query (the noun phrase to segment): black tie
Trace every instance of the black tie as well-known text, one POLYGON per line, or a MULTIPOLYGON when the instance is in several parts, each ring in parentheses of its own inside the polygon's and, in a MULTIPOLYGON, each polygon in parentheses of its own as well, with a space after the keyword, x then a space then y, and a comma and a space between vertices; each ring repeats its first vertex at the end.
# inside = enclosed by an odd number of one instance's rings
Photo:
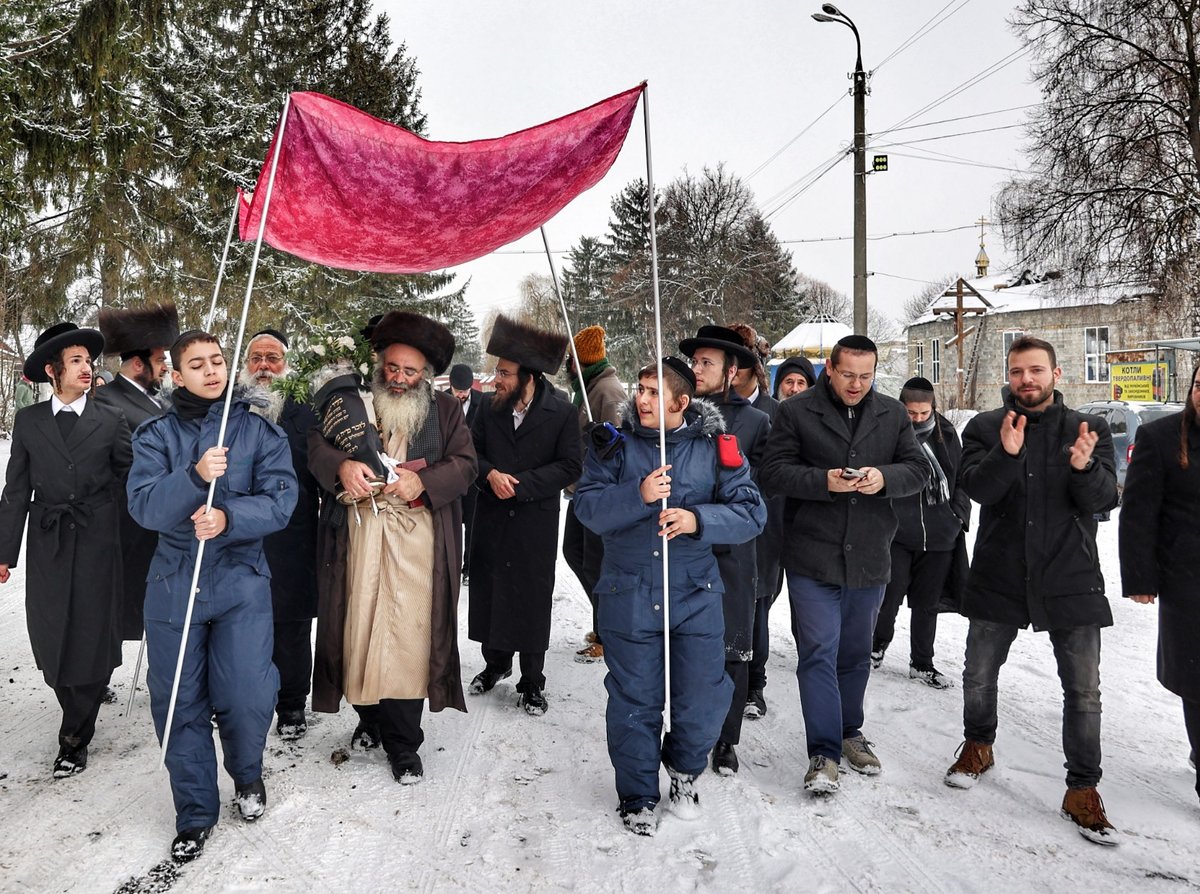
POLYGON ((78 419, 77 415, 69 406, 64 406, 55 416, 56 422, 59 428, 60 434, 65 442, 78 419))

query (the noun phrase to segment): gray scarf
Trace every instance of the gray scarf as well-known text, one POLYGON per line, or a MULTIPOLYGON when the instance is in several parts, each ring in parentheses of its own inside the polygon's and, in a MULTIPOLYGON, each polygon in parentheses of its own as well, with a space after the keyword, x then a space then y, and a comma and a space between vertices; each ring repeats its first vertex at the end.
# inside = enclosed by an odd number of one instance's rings
POLYGON ((914 431, 930 466, 930 476, 923 489, 923 497, 927 505, 935 505, 948 503, 950 499, 950 490, 946 476, 928 442, 937 425, 937 418, 934 413, 923 423, 913 423, 914 431))

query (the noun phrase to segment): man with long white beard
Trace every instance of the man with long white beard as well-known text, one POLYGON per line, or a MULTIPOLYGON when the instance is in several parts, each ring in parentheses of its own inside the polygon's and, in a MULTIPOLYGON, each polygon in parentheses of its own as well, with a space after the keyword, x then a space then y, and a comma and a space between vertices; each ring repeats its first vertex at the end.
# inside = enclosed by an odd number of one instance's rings
POLYGON ((446 369, 454 352, 454 337, 444 325, 420 314, 392 311, 380 320, 370 336, 378 358, 368 410, 373 414, 393 478, 375 494, 375 471, 338 449, 315 428, 309 437, 309 468, 326 491, 360 501, 343 519, 329 521, 321 542, 321 594, 313 700, 314 710, 336 713, 343 695, 362 718, 352 742, 367 747, 384 746, 395 781, 406 784, 420 781, 425 770, 417 752, 424 738, 420 723, 425 698, 432 712, 450 707, 465 711, 457 645, 457 605, 462 557, 462 497, 475 479, 476 457, 460 404, 452 395, 432 391, 432 378, 446 369))
POLYGON ((248 344, 244 364, 238 376, 238 384, 246 388, 252 411, 278 425, 286 435, 298 483, 296 507, 286 527, 264 538, 264 549, 270 569, 274 626, 273 662, 279 671, 280 685, 276 707, 278 735, 285 741, 299 740, 307 731, 305 708, 312 679, 312 624, 317 612, 316 559, 319 488, 308 468, 307 432, 318 423, 310 405, 292 400, 270 386, 290 374, 286 356, 288 344, 285 334, 270 328, 254 333, 248 344))

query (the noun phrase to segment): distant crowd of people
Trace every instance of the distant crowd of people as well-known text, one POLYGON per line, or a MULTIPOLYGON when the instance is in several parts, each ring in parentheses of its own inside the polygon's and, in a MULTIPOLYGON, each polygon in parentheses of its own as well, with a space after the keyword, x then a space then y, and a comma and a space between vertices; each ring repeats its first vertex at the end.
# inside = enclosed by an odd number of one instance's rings
MULTIPOLYGON (((494 358, 494 393, 483 394, 441 321, 397 310, 373 319, 363 331, 377 358, 369 376, 335 365, 313 379, 308 402, 271 387, 290 376, 287 335, 271 328, 253 334, 232 375, 222 345, 207 331, 180 331, 173 305, 101 311, 98 331, 63 322, 42 333, 23 368, 29 384, 49 383, 53 395, 18 410, 0 512, 0 583, 7 582, 24 546, 26 611, 33 656, 63 709, 53 776, 81 773, 124 641, 145 639, 151 712, 170 775, 177 821, 171 855, 181 863, 199 855, 220 817, 214 726, 243 821, 264 814, 263 753, 271 725, 288 742, 307 734, 306 711, 356 710, 352 748, 383 749, 397 783, 422 780, 423 711, 462 710, 515 672, 519 707, 534 718, 549 711, 547 667, 563 496, 562 555, 592 601, 592 628, 573 658, 607 666, 607 739, 622 824, 639 836, 656 833, 664 767, 671 810, 685 819, 700 810, 699 776, 738 773, 742 722, 765 716, 770 610, 787 583, 807 752, 802 788, 823 797, 839 790, 842 768, 871 776, 883 770, 865 730, 864 692, 892 642, 899 605, 910 604, 909 677, 940 691, 953 684, 934 664, 938 612, 959 611, 969 619, 963 676, 963 740, 944 782, 966 790, 995 766, 1000 671, 1021 628, 1047 632, 1061 677, 1066 788, 1061 811, 1091 842, 1119 843, 1101 799, 1100 629, 1113 623, 1096 543, 1097 517, 1118 504, 1112 440, 1106 422, 1064 406, 1054 345, 1028 334, 1012 342, 1001 406, 971 418, 961 436, 938 408, 934 385, 913 377, 894 400, 875 388, 878 349, 866 336, 843 337, 819 370, 805 357, 786 358, 768 378, 769 346, 750 325, 704 325, 671 356, 645 362, 626 386, 607 358, 604 329, 591 325, 570 338, 499 315, 485 350, 494 358), (468 637, 480 645, 479 669, 464 688, 457 631, 459 593, 469 584, 468 637), (100 390, 94 363, 104 354, 119 360, 119 373, 100 390), (980 507, 972 560, 965 547, 973 500, 980 507), (572 395, 550 382, 565 364, 572 395), (449 368, 447 392, 432 385, 449 368)), ((1120 515, 1122 593, 1141 604, 1160 599, 1159 680, 1182 699, 1192 753, 1200 742, 1200 601, 1185 562, 1200 540, 1200 376, 1195 371, 1184 411, 1140 428, 1120 515)))

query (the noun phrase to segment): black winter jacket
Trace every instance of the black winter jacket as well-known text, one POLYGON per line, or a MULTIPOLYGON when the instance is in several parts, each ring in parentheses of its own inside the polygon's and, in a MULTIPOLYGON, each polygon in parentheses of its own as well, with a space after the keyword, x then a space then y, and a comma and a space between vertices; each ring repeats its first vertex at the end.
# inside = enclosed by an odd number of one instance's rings
POLYGON ((927 441, 944 473, 950 488, 950 499, 948 503, 928 504, 923 492, 892 500, 899 524, 895 539, 896 544, 910 550, 919 551, 947 551, 953 549, 958 536, 968 524, 970 515, 970 499, 958 481, 962 455, 962 446, 958 435, 950 421, 935 411, 937 429, 929 434, 927 441), (937 437, 938 429, 943 437, 939 442, 937 437))
POLYGON ((1031 414, 1019 408, 1005 387, 1003 407, 973 417, 964 431, 961 485, 981 507, 979 530, 962 610, 970 618, 1044 630, 1113 624, 1097 553, 1095 514, 1113 508, 1117 501, 1113 444, 1106 421, 1066 408, 1058 391, 1046 411, 1031 414), (1023 450, 1016 456, 1009 456, 1000 442, 1000 424, 1011 409, 1028 415, 1023 450), (1090 469, 1080 472, 1070 467, 1068 451, 1077 438, 1082 421, 1099 435, 1090 469))

